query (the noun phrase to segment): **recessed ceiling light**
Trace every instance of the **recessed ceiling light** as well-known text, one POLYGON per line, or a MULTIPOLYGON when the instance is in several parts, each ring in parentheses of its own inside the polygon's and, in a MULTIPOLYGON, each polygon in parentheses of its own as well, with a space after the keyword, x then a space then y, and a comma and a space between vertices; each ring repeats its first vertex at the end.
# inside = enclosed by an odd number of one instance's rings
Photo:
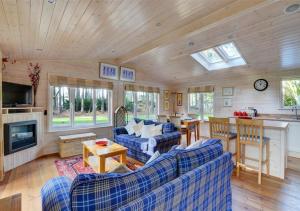
POLYGON ((35 49, 38 51, 43 51, 43 49, 35 49))
POLYGON ((159 22, 157 23, 156 24, 157 27, 161 26, 161 23, 159 22))
POLYGON ((55 0, 48 0, 48 3, 53 4, 55 4, 55 0))
POLYGON ((287 6, 284 11, 287 15, 288 14, 294 13, 300 11, 300 4, 294 4, 287 6))

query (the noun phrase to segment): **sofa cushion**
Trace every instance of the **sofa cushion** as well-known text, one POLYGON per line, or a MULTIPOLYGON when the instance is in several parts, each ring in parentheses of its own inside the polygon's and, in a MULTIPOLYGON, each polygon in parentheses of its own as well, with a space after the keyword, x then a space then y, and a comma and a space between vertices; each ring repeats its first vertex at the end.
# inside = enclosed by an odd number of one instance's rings
POLYGON ((135 135, 121 134, 122 135, 117 135, 115 138, 116 142, 128 148, 134 149, 140 151, 141 151, 141 144, 149 141, 147 140, 149 139, 137 137, 135 135))
POLYGON ((126 204, 140 197, 176 178, 177 174, 177 162, 175 156, 164 154, 154 161, 134 172, 125 174, 79 174, 72 183, 71 192, 71 207, 76 208, 76 210, 80 210, 87 206, 88 206, 90 210, 114 210, 121 206, 126 204))
POLYGON ((173 132, 175 131, 175 125, 172 123, 168 123, 170 122, 166 123, 163 123, 162 129, 163 133, 163 134, 173 132))
POLYGON ((201 146, 197 148, 180 150, 174 150, 169 154, 176 154, 177 159, 178 163, 178 171, 179 175, 185 174, 187 172, 193 170, 193 169, 202 165, 218 157, 223 154, 223 147, 221 141, 222 140, 215 139, 214 140, 210 140, 201 146))

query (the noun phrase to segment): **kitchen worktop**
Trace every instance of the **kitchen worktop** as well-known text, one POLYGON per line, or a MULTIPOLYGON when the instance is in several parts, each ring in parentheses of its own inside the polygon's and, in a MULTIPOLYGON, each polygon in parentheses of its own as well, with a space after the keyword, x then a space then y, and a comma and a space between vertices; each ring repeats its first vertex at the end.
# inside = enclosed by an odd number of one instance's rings
MULTIPOLYGON (((261 119, 263 120, 264 120, 264 128, 282 129, 286 129, 288 127, 289 123, 281 120, 276 120, 278 121, 273 120, 269 120, 261 119)), ((230 117, 230 124, 236 124, 235 117, 230 117)), ((261 118, 253 118, 255 119, 259 119, 261 118)))

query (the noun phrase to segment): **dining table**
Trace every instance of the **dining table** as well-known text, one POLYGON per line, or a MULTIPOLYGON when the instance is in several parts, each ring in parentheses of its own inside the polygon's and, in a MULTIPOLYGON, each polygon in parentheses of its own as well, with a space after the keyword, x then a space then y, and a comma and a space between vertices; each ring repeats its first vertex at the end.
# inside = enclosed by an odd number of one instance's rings
POLYGON ((199 140, 200 138, 200 120, 196 119, 184 119, 182 120, 181 121, 181 132, 185 132, 186 133, 187 141, 187 145, 188 147, 191 143, 191 135, 193 131, 195 136, 195 141, 199 140))

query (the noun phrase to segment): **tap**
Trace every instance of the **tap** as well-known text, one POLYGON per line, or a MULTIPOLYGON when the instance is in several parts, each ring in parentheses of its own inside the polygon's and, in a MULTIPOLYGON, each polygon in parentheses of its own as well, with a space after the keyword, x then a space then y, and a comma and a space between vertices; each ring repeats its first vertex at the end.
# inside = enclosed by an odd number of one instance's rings
POLYGON ((295 115, 297 120, 299 120, 300 118, 298 115, 298 107, 296 106, 292 108, 292 112, 295 111, 295 115))

